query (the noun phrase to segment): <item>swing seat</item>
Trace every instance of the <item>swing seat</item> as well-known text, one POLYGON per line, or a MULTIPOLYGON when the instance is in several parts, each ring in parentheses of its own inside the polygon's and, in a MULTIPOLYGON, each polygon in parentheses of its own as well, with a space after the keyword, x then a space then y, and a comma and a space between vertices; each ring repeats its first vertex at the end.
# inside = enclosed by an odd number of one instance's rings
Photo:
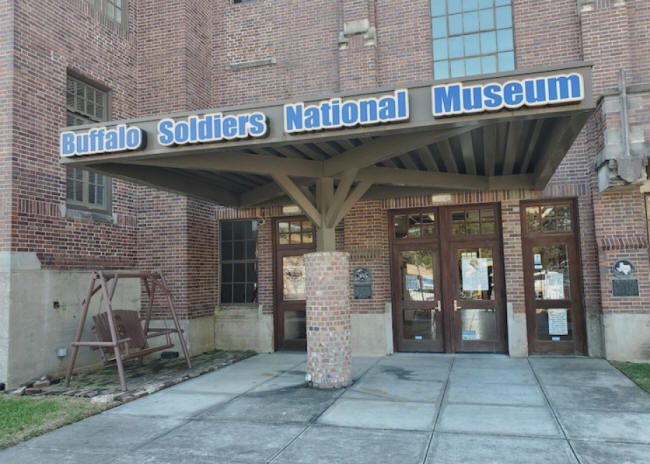
MULTIPOLYGON (((177 329, 159 329, 149 328, 146 333, 142 326, 142 321, 137 311, 129 310, 113 310, 115 324, 122 361, 134 358, 142 358, 150 354, 170 348, 174 346, 170 334, 177 333, 177 329), (164 336, 166 341, 162 344, 152 347, 148 345, 148 339, 164 336)), ((103 343, 112 341, 107 311, 93 316, 94 325, 92 329, 98 341, 103 343)), ((102 346, 95 347, 101 350, 104 364, 115 360, 114 350, 113 346, 102 346)))

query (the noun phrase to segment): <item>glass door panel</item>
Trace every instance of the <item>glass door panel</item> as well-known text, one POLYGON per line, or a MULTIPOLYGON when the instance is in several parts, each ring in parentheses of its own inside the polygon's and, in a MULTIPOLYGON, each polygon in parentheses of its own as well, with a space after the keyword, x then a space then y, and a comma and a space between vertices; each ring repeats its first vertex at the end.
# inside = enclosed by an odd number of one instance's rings
POLYGON ((399 350, 419 351, 442 351, 443 346, 442 317, 440 300, 438 251, 431 247, 395 246, 393 268, 396 272, 395 281, 398 288, 393 290, 398 292, 396 300, 398 325, 397 330, 397 341, 399 350))

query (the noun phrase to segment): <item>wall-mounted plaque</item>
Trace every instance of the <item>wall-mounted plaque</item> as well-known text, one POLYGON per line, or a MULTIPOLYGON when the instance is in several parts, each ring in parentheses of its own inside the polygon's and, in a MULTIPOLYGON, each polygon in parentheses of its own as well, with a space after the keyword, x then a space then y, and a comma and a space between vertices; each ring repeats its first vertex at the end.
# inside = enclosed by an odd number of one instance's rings
POLYGON ((371 272, 368 268, 362 267, 354 269, 352 277, 353 277, 354 287, 354 299, 372 299, 372 276, 371 272))
POLYGON ((638 280, 634 279, 620 279, 618 280, 612 280, 612 295, 615 297, 635 297, 639 296, 639 289, 638 280))
POLYGON ((632 278, 635 273, 635 267, 630 261, 622 259, 624 260, 619 260, 613 265, 612 270, 613 275, 617 278, 622 279, 628 279, 632 278))

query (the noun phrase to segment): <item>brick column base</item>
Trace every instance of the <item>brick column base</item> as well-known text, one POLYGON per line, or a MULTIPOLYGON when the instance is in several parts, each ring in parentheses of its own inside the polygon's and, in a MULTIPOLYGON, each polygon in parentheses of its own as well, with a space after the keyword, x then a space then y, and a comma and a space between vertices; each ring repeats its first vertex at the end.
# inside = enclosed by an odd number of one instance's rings
POLYGON ((317 252, 305 254, 306 294, 307 350, 307 371, 311 378, 312 385, 317 388, 339 388, 352 384, 350 303, 349 288, 349 254, 341 252, 317 252))

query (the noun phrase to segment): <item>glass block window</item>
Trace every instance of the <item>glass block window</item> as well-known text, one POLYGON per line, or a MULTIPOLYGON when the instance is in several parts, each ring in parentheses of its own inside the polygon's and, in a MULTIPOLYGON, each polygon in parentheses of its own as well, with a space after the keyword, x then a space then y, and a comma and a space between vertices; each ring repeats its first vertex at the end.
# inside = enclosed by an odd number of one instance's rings
MULTIPOLYGON (((110 213, 111 187, 112 183, 110 178, 86 169, 68 167, 66 178, 66 194, 68 206, 78 209, 84 209, 106 213, 110 213)), ((66 94, 66 125, 71 126, 104 121, 108 119, 108 92, 98 88, 82 80, 72 76, 68 76, 66 94)))
POLYGON ((444 79, 514 70, 515 64, 511 0, 431 0, 433 43, 434 79, 444 79))
POLYGON ((127 0, 87 0, 92 7, 99 11, 112 20, 119 24, 124 24, 126 21, 126 15, 128 10, 127 5, 127 0))
POLYGON ((220 285, 220 300, 222 304, 245 303, 257 303, 257 261, 256 257, 257 237, 257 221, 246 220, 248 221, 220 221, 220 256, 221 260, 220 285))

